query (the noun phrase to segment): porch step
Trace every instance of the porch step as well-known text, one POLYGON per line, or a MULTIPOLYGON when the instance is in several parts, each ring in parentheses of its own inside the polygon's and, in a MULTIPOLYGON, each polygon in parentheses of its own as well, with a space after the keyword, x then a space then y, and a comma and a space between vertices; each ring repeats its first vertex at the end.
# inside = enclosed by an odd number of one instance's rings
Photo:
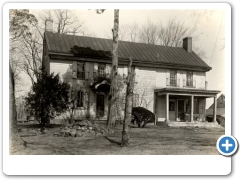
POLYGON ((222 126, 216 123, 202 122, 169 122, 167 125, 167 126, 172 127, 201 127, 205 128, 209 127, 218 128, 223 128, 222 126))
POLYGON ((166 122, 162 121, 157 121, 156 124, 158 126, 168 126, 168 124, 166 122))

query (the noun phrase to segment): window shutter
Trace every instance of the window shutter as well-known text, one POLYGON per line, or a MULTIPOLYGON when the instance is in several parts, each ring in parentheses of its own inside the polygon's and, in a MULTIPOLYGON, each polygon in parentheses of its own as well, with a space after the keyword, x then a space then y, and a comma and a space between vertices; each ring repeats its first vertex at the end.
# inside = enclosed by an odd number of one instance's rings
POLYGON ((193 87, 196 88, 196 72, 193 72, 193 87))
POLYGON ((186 82, 187 76, 186 78, 187 74, 188 73, 184 72, 182 78, 183 76, 183 87, 186 87, 186 82))
POLYGON ((107 79, 108 78, 110 78, 111 74, 111 65, 110 64, 106 64, 106 69, 105 70, 107 79))
POLYGON ((177 71, 176 78, 177 83, 176 81, 177 88, 178 87, 180 87, 180 77, 181 75, 179 71, 177 71))
POLYGON ((93 78, 94 66, 94 64, 90 62, 88 62, 88 66, 87 64, 88 70, 86 67, 86 72, 88 72, 88 74, 87 78, 89 79, 93 78))
POLYGON ((72 76, 73 78, 77 78, 77 61, 73 61, 72 68, 72 76))
POLYGON ((167 70, 166 77, 166 86, 169 86, 170 84, 170 70, 167 70))
POLYGON ((89 62, 85 62, 85 79, 89 79, 89 73, 90 75, 89 71, 90 67, 89 62))
POLYGON ((93 73, 94 72, 93 78, 94 77, 96 77, 98 73, 98 63, 94 63, 93 73))
POLYGON ((88 102, 88 93, 83 93, 83 107, 86 108, 87 108, 88 102))

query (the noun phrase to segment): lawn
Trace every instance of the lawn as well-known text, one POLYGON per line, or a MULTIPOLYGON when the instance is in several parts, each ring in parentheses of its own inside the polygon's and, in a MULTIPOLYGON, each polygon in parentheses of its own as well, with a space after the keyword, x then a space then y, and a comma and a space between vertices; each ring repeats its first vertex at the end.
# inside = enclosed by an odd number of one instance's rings
POLYGON ((83 137, 60 137, 52 135, 56 132, 59 132, 61 126, 57 125, 51 125, 44 134, 38 131, 40 125, 26 124, 28 123, 19 125, 19 129, 21 129, 20 134, 25 141, 28 142, 27 147, 20 145, 15 147, 10 150, 10 154, 23 155, 208 155, 219 154, 216 148, 216 142, 219 137, 224 134, 224 128, 201 128, 187 127, 181 128, 165 127, 149 125, 144 128, 131 128, 130 135, 130 147, 120 147, 122 126, 117 124, 114 134, 103 135, 101 134, 94 135, 91 133, 83 137))

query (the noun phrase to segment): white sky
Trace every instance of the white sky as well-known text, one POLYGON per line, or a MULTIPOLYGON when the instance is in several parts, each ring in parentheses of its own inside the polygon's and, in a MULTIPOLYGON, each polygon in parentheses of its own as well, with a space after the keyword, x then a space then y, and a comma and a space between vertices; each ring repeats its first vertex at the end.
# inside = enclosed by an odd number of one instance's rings
MULTIPOLYGON (((225 49, 222 48, 224 44, 225 34, 225 14, 224 10, 219 9, 205 10, 191 10, 189 9, 177 10, 122 10, 120 9, 120 28, 122 24, 137 22, 140 26, 145 23, 148 19, 155 23, 159 23, 166 24, 169 18, 174 18, 188 25, 195 24, 197 25, 197 29, 196 34, 198 37, 198 39, 193 39, 193 44, 197 46, 201 49, 206 53, 206 59, 203 59, 208 65, 212 67, 211 71, 207 72, 208 90, 219 90, 223 93, 225 93, 225 49)), ((105 38, 111 34, 111 30, 113 25, 113 10, 108 9, 102 14, 98 14, 93 10, 74 10, 80 20, 84 22, 84 26, 87 30, 88 33, 94 33, 96 37, 101 37, 105 38)), ((212 99, 207 99, 207 107, 210 106, 213 101, 212 99)), ((30 12, 37 15, 41 10, 35 10, 30 12)), ((27 85, 25 89, 30 89, 27 85)))

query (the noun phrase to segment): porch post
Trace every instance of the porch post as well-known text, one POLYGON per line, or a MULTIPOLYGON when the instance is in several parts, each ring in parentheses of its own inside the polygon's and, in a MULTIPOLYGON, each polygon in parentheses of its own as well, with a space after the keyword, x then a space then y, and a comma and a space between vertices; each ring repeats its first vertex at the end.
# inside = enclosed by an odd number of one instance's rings
POLYGON ((169 95, 167 92, 166 97, 166 115, 165 113, 166 120, 164 121, 169 122, 169 95))
POLYGON ((216 123, 216 119, 217 107, 217 96, 214 97, 213 108, 213 123, 216 123))
POLYGON ((154 125, 157 125, 157 120, 156 111, 157 97, 156 93, 154 91, 154 105, 153 112, 155 116, 155 118, 154 125))
POLYGON ((175 113, 176 111, 175 115, 176 113, 176 117, 175 121, 177 121, 178 117, 178 96, 176 99, 176 108, 175 113))
POLYGON ((194 96, 192 94, 191 99, 191 110, 190 121, 193 122, 193 117, 194 103, 194 96))

